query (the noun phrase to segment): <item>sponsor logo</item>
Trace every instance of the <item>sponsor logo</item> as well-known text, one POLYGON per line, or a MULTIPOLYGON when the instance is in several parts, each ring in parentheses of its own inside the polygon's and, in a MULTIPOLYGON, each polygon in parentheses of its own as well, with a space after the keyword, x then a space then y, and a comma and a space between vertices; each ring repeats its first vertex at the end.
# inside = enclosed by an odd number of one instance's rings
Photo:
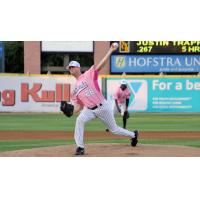
POLYGON ((125 59, 125 57, 123 56, 116 56, 115 64, 117 68, 124 68, 126 64, 125 59))
POLYGON ((143 111, 147 109, 148 101, 148 92, 147 81, 145 80, 129 80, 127 81, 128 85, 129 89, 130 89, 131 95, 129 107, 130 110, 139 110, 143 111))
POLYGON ((122 53, 129 53, 130 51, 130 41, 120 41, 119 44, 119 52, 122 53))

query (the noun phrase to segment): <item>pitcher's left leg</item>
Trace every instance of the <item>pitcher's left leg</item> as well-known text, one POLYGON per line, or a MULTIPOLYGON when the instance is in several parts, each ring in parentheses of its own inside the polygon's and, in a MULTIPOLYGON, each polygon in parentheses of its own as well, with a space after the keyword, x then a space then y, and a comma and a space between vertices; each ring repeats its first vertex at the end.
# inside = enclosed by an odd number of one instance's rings
POLYGON ((81 112, 79 116, 77 117, 76 122, 74 136, 76 144, 79 147, 84 148, 84 131, 85 123, 95 118, 96 117, 92 111, 86 108, 84 108, 81 112))

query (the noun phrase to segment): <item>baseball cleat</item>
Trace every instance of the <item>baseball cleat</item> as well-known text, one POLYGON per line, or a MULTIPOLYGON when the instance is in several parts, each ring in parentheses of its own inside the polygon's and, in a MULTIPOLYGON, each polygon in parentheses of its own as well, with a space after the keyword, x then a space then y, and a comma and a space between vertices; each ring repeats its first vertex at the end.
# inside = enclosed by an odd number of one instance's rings
POLYGON ((135 136, 135 137, 131 139, 131 146, 135 147, 137 145, 138 141, 139 131, 138 130, 134 130, 135 136))
POLYGON ((77 148, 75 154, 76 155, 84 155, 84 148, 78 147, 77 148))

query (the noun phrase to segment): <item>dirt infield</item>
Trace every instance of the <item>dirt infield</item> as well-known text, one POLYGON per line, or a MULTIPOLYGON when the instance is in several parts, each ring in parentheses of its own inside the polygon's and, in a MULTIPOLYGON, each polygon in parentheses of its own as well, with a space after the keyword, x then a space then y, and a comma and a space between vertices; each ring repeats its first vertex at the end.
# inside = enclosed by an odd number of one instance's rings
MULTIPOLYGON (((200 156, 200 148, 172 145, 145 145, 139 144, 135 149, 128 144, 86 144, 86 157, 191 157, 200 156)), ((0 153, 0 157, 70 157, 74 156, 75 145, 62 145, 64 146, 48 147, 38 148, 5 152, 0 153)), ((73 140, 73 133, 71 132, 57 131, 18 131, 19 132, 11 131, 0 131, 0 140, 22 140, 45 139, 58 139, 73 140)), ((200 132, 141 132, 140 137, 142 139, 200 139, 200 132)), ((90 132, 85 133, 85 137, 88 140, 94 140, 115 139, 128 138, 126 137, 120 136, 105 132, 98 132, 94 133, 90 132)))
MULTIPOLYGON (((198 148, 170 145, 141 145, 141 144, 134 148, 127 144, 86 144, 86 153, 83 157, 192 157, 200 157, 200 149, 198 148)), ((64 146, 49 147, 37 148, 25 150, 22 150, 7 152, 0 153, 0 157, 70 157, 74 156, 75 145, 62 145, 64 146)))
MULTIPOLYGON (((0 131, 0 140, 22 140, 41 139, 74 139, 73 132, 59 131, 0 131)), ((200 132, 140 132, 140 138, 143 139, 200 139, 200 132)), ((85 138, 89 140, 90 139, 118 139, 125 138, 127 137, 120 136, 105 132, 86 132, 85 134, 85 138)))

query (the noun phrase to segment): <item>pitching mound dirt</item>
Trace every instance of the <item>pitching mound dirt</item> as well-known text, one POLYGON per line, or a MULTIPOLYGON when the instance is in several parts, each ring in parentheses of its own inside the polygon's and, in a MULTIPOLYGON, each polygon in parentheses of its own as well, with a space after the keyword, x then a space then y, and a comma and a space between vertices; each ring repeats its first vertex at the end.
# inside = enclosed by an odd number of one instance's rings
MULTIPOLYGON (((196 148, 183 146, 167 145, 139 145, 134 148, 127 144, 86 144, 86 153, 83 157, 200 157, 200 148, 196 148)), ((23 150, 13 151, 0 153, 0 157, 73 157, 74 155, 75 145, 65 145, 61 146, 51 147, 38 148, 23 150)))

